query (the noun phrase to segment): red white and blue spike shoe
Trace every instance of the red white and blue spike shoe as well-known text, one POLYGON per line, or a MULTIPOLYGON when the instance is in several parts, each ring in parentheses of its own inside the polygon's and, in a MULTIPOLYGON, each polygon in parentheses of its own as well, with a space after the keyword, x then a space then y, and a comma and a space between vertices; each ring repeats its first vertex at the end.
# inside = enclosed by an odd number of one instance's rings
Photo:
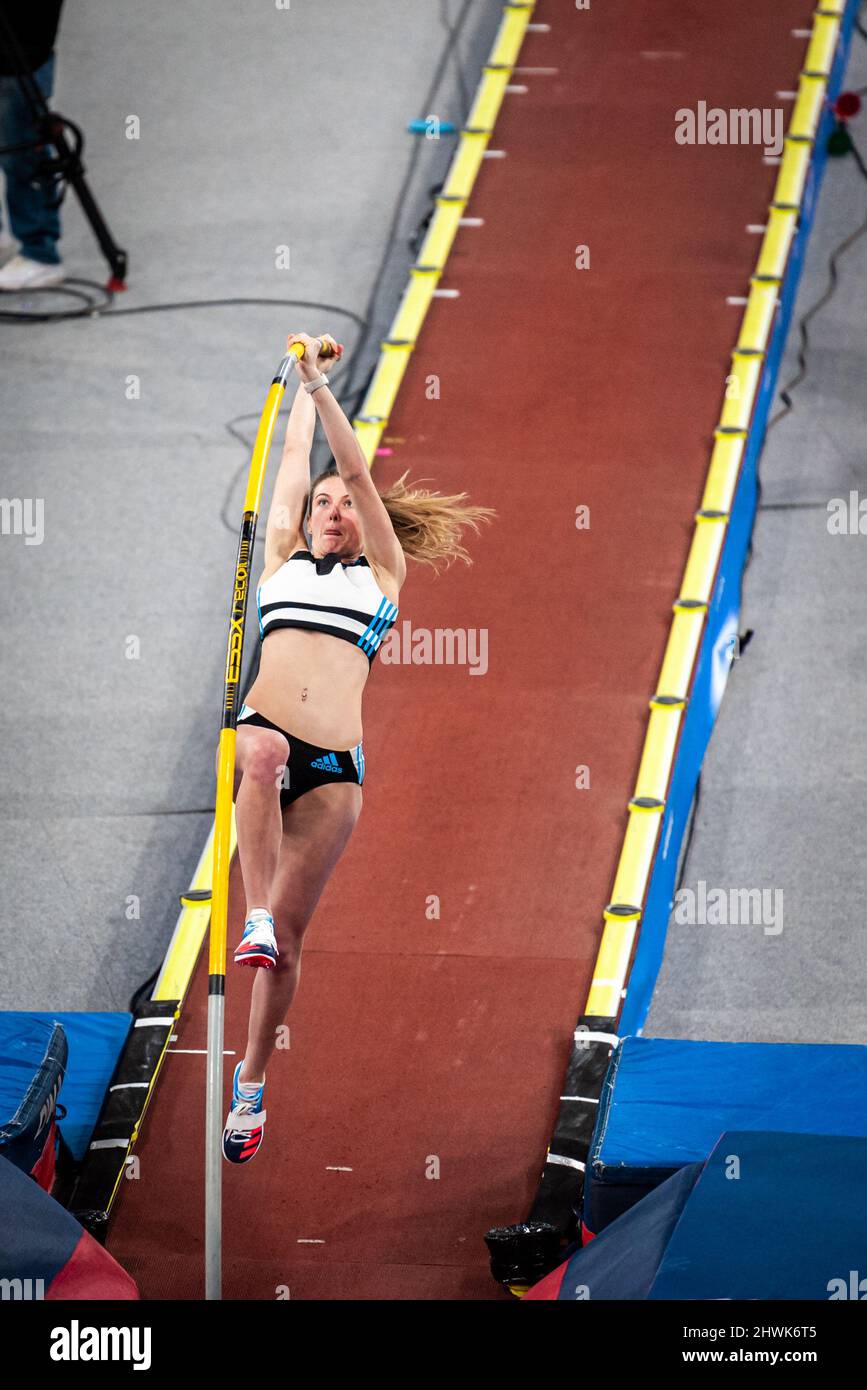
POLYGON ((262 1106, 264 1081, 255 1098, 244 1097, 238 1090, 239 1074, 243 1062, 239 1062, 234 1071, 232 1104, 223 1133, 222 1144, 224 1159, 235 1164, 242 1164, 250 1161, 258 1151, 263 1141, 266 1113, 262 1106))
POLYGON ((239 965, 261 967, 272 970, 276 966, 278 951, 275 935, 273 918, 262 909, 255 909, 246 922, 242 939, 234 954, 234 962, 239 965))

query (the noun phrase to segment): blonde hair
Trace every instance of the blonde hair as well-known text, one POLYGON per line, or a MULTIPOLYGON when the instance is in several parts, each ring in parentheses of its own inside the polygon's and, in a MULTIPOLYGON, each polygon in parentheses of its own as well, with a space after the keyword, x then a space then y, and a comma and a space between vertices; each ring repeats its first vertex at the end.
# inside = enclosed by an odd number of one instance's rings
MULTIPOLYGON (((478 533, 480 521, 489 522, 497 513, 491 508, 467 504, 468 493, 446 495, 416 486, 408 487, 405 481, 408 475, 408 469, 397 480, 379 493, 401 547, 408 557, 432 566, 437 572, 442 563, 446 568, 458 558, 471 565, 471 556, 462 544, 462 531, 465 526, 478 533)), ((325 478, 341 476, 333 465, 318 475, 310 489, 307 514, 309 520, 314 490, 325 478)))

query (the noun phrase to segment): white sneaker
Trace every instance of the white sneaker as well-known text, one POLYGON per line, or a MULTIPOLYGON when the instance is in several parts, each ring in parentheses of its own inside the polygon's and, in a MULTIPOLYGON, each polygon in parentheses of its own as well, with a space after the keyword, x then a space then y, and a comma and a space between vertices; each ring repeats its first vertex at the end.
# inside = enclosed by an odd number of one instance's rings
POLYGON ((5 265, 12 257, 15 253, 19 244, 16 239, 3 230, 0 234, 0 266, 5 265))
POLYGON ((253 1099, 239 1091, 239 1075, 243 1062, 239 1062, 234 1070, 232 1106, 224 1128, 222 1142, 223 1154, 227 1161, 237 1164, 249 1162, 262 1145, 266 1112, 262 1107, 264 1080, 259 1087, 257 1093, 253 1099))
POLYGON ((255 910, 246 921, 242 939, 234 954, 234 963, 243 966, 263 967, 267 969, 275 968, 279 954, 275 934, 273 918, 262 910, 255 910))
POLYGON ((16 291, 59 284, 65 279, 65 272, 62 263, 48 265, 33 260, 17 253, 0 271, 0 291, 16 291))

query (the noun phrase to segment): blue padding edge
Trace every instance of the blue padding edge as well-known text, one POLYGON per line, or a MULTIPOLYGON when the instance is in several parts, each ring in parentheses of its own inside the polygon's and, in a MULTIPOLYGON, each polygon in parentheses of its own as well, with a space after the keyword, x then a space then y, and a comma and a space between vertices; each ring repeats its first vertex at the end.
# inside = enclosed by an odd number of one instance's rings
POLYGON ((754 519, 757 494, 757 465, 801 273, 827 157, 827 141, 835 120, 829 107, 840 91, 859 0, 849 0, 842 22, 840 38, 827 89, 828 102, 818 129, 810 169, 806 181, 798 230, 792 244, 780 295, 780 308, 767 353, 717 576, 709 607, 692 689, 684 720, 641 921, 640 932, 618 1028, 619 1035, 642 1033, 663 955, 679 855, 700 769, 730 670, 741 605, 741 581, 754 519))
POLYGON ((609 1063, 587 1165, 593 1182, 636 1184, 660 1181, 674 1169, 707 1158, 725 1130, 757 1131, 768 1130, 867 1138, 867 1046, 831 1044, 745 1043, 630 1037, 620 1041, 609 1063))
POLYGON ((84 1157, 106 1093, 132 1022, 132 1014, 122 1012, 89 1013, 85 1012, 22 1012, 0 1014, 0 1039, 5 1031, 25 1028, 36 1021, 62 1024, 68 1043, 68 1057, 65 1075, 58 1099, 67 1114, 58 1120, 58 1128, 77 1161, 81 1161, 84 1157))

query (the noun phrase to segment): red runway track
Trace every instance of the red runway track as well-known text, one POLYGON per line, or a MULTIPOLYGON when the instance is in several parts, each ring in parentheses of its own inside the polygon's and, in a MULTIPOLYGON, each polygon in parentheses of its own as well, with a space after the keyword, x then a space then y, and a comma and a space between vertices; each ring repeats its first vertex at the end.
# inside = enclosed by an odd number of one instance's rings
MULTIPOLYGON (((724 5, 625 0, 579 12, 562 3, 539 3, 534 18, 554 31, 527 34, 519 64, 559 69, 556 75, 520 77, 529 93, 507 97, 489 146, 507 154, 484 162, 466 213, 485 225, 460 229, 442 283, 461 297, 434 301, 386 432, 396 454, 375 468, 383 484, 403 470, 498 509, 498 520, 469 546, 475 562, 436 579, 411 564, 396 628, 487 630, 488 672, 471 676, 468 665, 375 665, 366 696, 364 813, 307 932, 299 995, 289 1015, 291 1046, 268 1065, 266 1143, 245 1169, 223 1168, 225 1298, 361 1299, 497 1299, 482 1234, 488 1227, 523 1219, 536 1188, 576 1020, 584 1004, 658 671, 700 498, 740 312, 725 296, 746 294, 759 243, 745 228, 763 222, 777 173, 756 145, 677 146, 674 113, 680 107, 785 107, 775 93, 795 88, 812 12, 809 0, 740 0, 724 5), (573 268, 579 244, 590 247, 590 270, 573 268), (590 507, 590 529, 575 529, 578 505, 590 507), (590 789, 576 790, 576 766, 589 767, 590 789), (425 397, 429 375, 440 377, 440 400, 425 397), (438 921, 425 914, 432 894, 441 901, 438 921)), ((137 1145, 141 1179, 124 1184, 107 1246, 150 1298, 203 1298, 204 1055, 169 1053, 137 1145)), ((206 956, 201 958, 178 1028, 177 1050, 206 1048, 206 956)), ((243 1052, 252 978, 229 964, 225 1048, 243 1052)), ((234 865, 229 930, 230 955, 242 928, 243 906, 234 865)), ((226 1057, 226 1100, 234 1058, 226 1057)))

